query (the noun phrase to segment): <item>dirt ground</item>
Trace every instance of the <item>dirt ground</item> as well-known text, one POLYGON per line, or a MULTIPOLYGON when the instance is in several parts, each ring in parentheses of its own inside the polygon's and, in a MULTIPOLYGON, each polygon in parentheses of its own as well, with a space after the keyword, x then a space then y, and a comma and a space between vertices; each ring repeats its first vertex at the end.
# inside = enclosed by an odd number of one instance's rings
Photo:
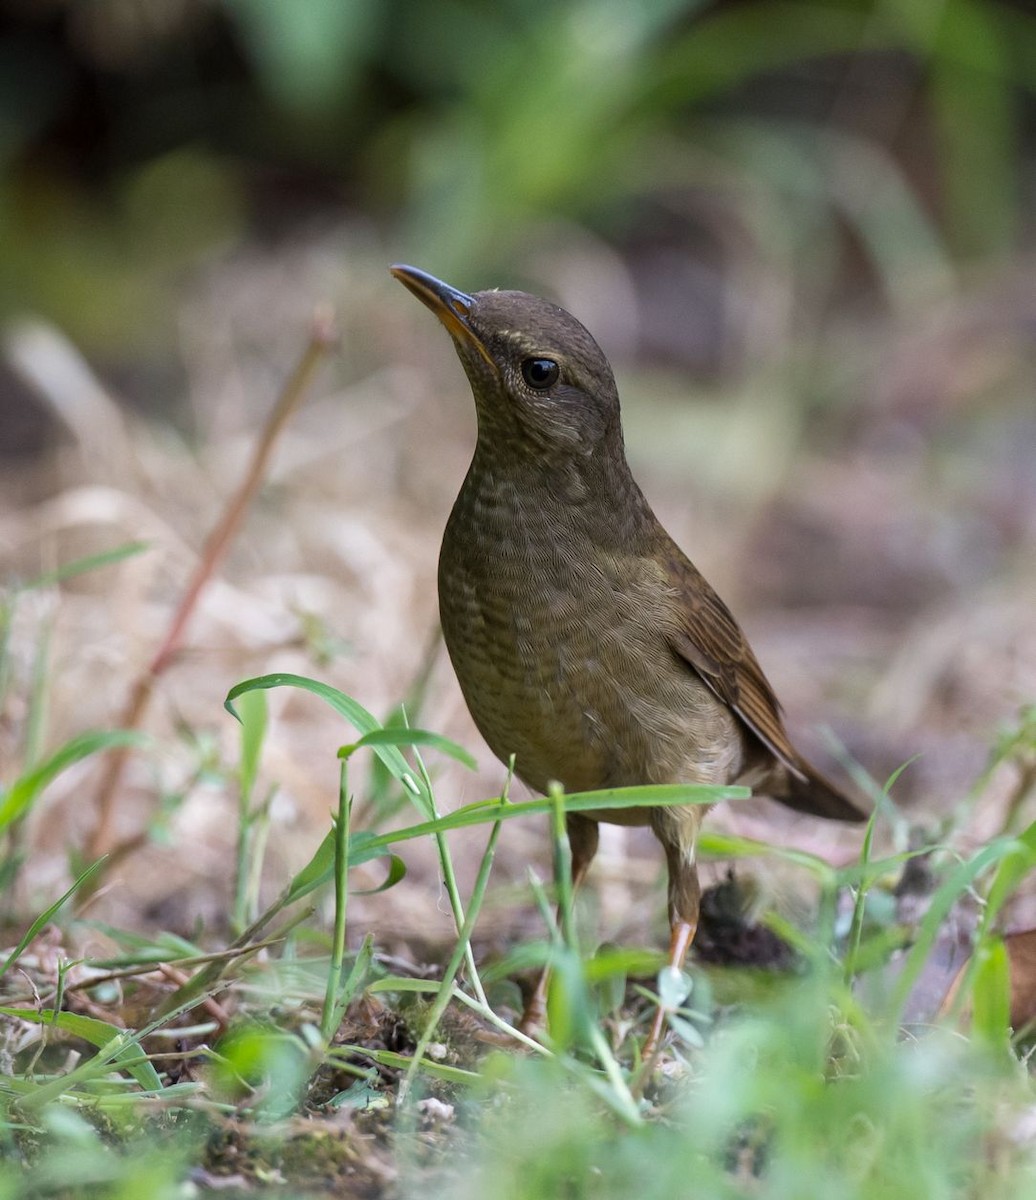
MULTIPOLYGON (((161 681, 146 723, 155 749, 134 757, 116 813, 119 839, 151 829, 150 843, 113 871, 87 914, 126 928, 220 929, 228 906, 236 803, 224 773, 237 756, 238 728, 221 707, 226 691, 242 678, 282 670, 329 681, 383 716, 427 673, 427 689, 413 721, 457 739, 479 758, 477 775, 430 757, 442 810, 498 792, 504 773, 475 733, 436 635, 435 561, 442 529, 474 441, 469 393, 444 334, 387 275, 388 251, 344 229, 273 251, 251 251, 192 281, 180 312, 180 361, 158 382, 88 362, 55 329, 27 325, 8 332, 8 355, 50 434, 40 456, 6 461, 0 484, 0 549, 7 578, 27 578, 76 557, 142 538, 149 550, 125 562, 18 599, 11 639, 14 675, 0 723, 0 755, 17 754, 34 654, 46 633, 51 670, 45 708, 45 744, 116 723, 132 681, 154 652, 224 501, 241 475, 262 417, 302 348, 313 304, 327 300, 337 308, 342 342, 278 447, 268 482, 187 633, 187 648, 161 681), (164 393, 173 419, 147 416, 164 393)), ((972 845, 999 829, 1018 780, 1012 768, 984 774, 994 740, 1036 696, 1036 407, 1032 402, 1033 273, 1023 268, 963 285, 927 308, 808 331, 781 328, 736 370, 704 382, 637 361, 634 328, 652 322, 651 309, 602 305, 592 253, 540 266, 544 284, 593 328, 616 363, 632 465, 663 522, 736 611, 784 702, 792 733, 820 759, 849 754, 879 781, 912 758, 893 794, 904 820, 881 835, 892 844, 964 807, 972 845)), ((271 897, 325 833, 337 786, 336 749, 352 732, 310 695, 275 691, 260 789, 275 788, 265 876, 271 897)), ((380 949, 421 961, 451 937, 452 923, 429 847, 409 843, 404 884, 350 904, 351 942, 372 930, 380 949)), ((658 849, 643 831, 608 829, 592 877, 600 927, 611 940, 663 939, 664 907, 658 849)), ((99 765, 81 763, 52 785, 28 830, 33 872, 20 883, 26 910, 68 878, 67 850, 92 828, 99 765)), ((511 822, 498 854, 494 891, 475 939, 486 950, 538 927, 523 884, 529 867, 549 872, 545 828, 511 822)), ((713 814, 713 827, 794 844, 845 862, 855 854, 859 833, 789 816, 762 800, 713 814)), ((755 866, 764 895, 793 912, 801 883, 775 867, 755 866)), ((470 884, 483 833, 454 842, 464 888, 470 884)), ((471 289, 508 280, 456 280, 471 289)))

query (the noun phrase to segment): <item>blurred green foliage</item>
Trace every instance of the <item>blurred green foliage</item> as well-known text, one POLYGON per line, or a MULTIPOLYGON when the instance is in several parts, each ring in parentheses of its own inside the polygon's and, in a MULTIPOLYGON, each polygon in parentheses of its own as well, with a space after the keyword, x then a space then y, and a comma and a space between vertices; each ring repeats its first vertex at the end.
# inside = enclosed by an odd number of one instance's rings
POLYGON ((725 0, 621 0, 391 1, 167 0, 160 6, 122 0, 15 5, 0 38, 0 214, 5 250, 0 268, 0 313, 34 310, 52 318, 93 351, 145 353, 166 341, 171 299, 183 269, 314 211, 374 220, 392 256, 413 257, 447 274, 515 270, 538 226, 574 223, 618 245, 649 221, 652 201, 679 210, 674 195, 708 192, 756 225, 761 244, 790 238, 816 257, 849 226, 883 281, 956 262, 998 260, 1018 249, 1028 209, 1023 176, 1036 148, 1023 134, 1036 80, 1036 21, 1027 6, 999 0, 725 0))

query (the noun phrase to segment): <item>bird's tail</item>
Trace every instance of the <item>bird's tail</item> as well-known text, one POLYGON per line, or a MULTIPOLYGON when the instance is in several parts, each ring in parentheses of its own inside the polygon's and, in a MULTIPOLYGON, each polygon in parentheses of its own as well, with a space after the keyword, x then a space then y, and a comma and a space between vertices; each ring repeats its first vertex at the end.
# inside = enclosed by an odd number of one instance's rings
POLYGON ((794 810, 828 819, 859 823, 870 818, 870 805, 853 789, 836 785, 805 760, 800 759, 797 763, 800 775, 785 766, 776 778, 768 782, 767 793, 780 802, 794 810))

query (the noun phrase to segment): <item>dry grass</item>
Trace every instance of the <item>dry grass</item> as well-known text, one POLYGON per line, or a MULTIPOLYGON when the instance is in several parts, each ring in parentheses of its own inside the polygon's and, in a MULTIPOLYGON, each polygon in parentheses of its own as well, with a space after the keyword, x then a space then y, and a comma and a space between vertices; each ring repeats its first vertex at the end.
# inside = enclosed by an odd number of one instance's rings
MULTIPOLYGON (((152 400, 130 382, 121 396, 53 328, 12 330, 7 352, 61 426, 53 447, 34 464, 16 464, 1 481, 0 549, 9 579, 29 578, 77 557, 143 538, 147 552, 62 585, 19 595, 10 637, 11 673, 0 718, 0 758, 17 766, 25 747, 34 658, 45 640, 42 747, 54 747, 86 728, 110 728, 166 631, 210 531, 244 471, 262 419, 303 344, 313 302, 329 300, 339 312, 341 347, 278 445, 266 485, 189 625, 184 649, 159 682, 146 725, 153 748, 133 755, 117 798, 115 839, 131 846, 79 914, 151 937, 163 929, 220 943, 230 905, 237 813, 232 777, 240 733, 221 705, 237 680, 275 671, 317 676, 385 715, 428 676, 414 719, 468 746, 480 760, 478 775, 437 763, 437 797, 448 809, 498 792, 504 774, 475 733, 436 637, 435 566, 439 537, 471 449, 474 415, 448 343, 388 278, 382 250, 347 230, 275 253, 249 252, 192 282, 181 319, 182 384, 171 389, 176 421, 143 417, 152 400)), ((904 849, 908 825, 947 829, 962 852, 1000 831, 1028 781, 1013 760, 983 774, 996 736, 1036 694, 1036 425, 1025 385, 1024 315, 1036 311, 1036 292, 1016 275, 961 288, 941 307, 840 330, 811 360, 806 402, 801 374, 760 362, 708 389, 618 360, 633 464, 664 521, 739 612, 805 746, 824 752, 823 725, 879 780, 916 754, 895 791, 905 822, 882 833, 886 847, 904 849)), ((339 783, 335 749, 352 735, 309 695, 270 692, 271 721, 257 795, 274 788, 264 874, 269 899, 306 860, 326 830, 339 783)), ((408 879, 386 893, 350 898, 352 943, 371 931, 379 952, 412 965, 444 959, 456 935, 432 845, 407 843, 408 879)), ((69 852, 94 832, 100 763, 89 759, 60 776, 31 815, 11 916, 36 913, 69 882, 69 852)), ((608 828, 592 878, 603 936, 660 945, 664 918, 657 846, 640 832, 608 828)), ((481 951, 501 953, 539 928, 524 881, 529 865, 546 875, 550 852, 540 824, 510 821, 501 840, 491 893, 474 938, 481 951)), ((860 835, 753 804, 715 813, 711 827, 809 850, 841 865, 856 858, 860 835)), ((793 917, 811 904, 810 888, 785 864, 755 866, 764 901, 793 917)), ((581 289, 596 278, 593 246, 542 276, 578 313, 581 289)), ((452 845, 465 895, 471 888, 485 833, 461 831, 452 845)), ((77 944, 53 950, 102 958, 112 944, 101 928, 78 925, 77 944)), ((922 1008, 932 1011, 960 960, 940 961, 922 1008)), ((369 1194, 395 1175, 378 1141, 369 1194)), ((1020 888, 1008 924, 1032 924, 1032 897, 1020 888)), ((785 329, 782 362, 792 363, 800 343, 785 329)), ((357 888, 381 879, 378 865, 356 872, 357 888)), ((24 960, 31 973, 50 974, 43 961, 24 960)))
MULTIPOLYGON (((281 441, 266 487, 188 631, 186 648, 162 684, 150 722, 161 753, 137 758, 119 805, 121 837, 137 832, 153 817, 159 792, 180 790, 197 764, 196 737, 212 738, 229 759, 237 732, 221 710, 222 696, 238 678, 275 670, 314 674, 385 713, 412 688, 435 632, 434 566, 440 532, 466 463, 473 423, 466 392, 446 341, 394 291, 377 253, 329 239, 269 257, 246 256, 195 283, 183 306, 186 436, 133 412, 146 397, 114 395, 54 330, 15 331, 8 347, 66 429, 50 454, 9 474, 0 531, 9 577, 29 577, 74 557, 137 538, 150 542, 146 555, 21 602, 12 641, 23 684, 42 623, 54 620, 46 722, 48 744, 116 720, 131 681, 157 646, 222 505, 241 474, 260 422, 302 344, 313 300, 329 298, 341 312, 342 351, 281 441)), ((1036 304, 1013 278, 918 319, 914 328, 870 331, 867 345, 892 344, 893 352, 851 376, 839 410, 789 412, 783 383, 766 397, 755 378, 710 393, 684 386, 653 408, 654 378, 620 364, 633 457, 662 518, 737 607, 805 743, 819 744, 818 726, 829 725, 877 778, 918 753, 898 792, 922 821, 964 802, 984 763, 991 736, 1036 692, 1032 476, 1036 431, 1020 396, 1019 304, 1036 304), (774 442, 772 407, 794 428, 774 442), (652 471, 653 449, 665 446, 668 459, 652 471)), ((233 821, 229 799, 199 785, 185 795, 165 844, 124 865, 96 906, 118 922, 157 910, 187 923, 220 911, 233 821)), ((303 697, 277 697, 265 771, 278 788, 271 868, 278 876, 301 857, 324 822, 335 790, 334 749, 344 735, 331 716, 303 697)), ((97 765, 91 763, 55 784, 31 829, 36 884, 59 878, 67 845, 90 832, 97 765)), ((481 776, 447 775, 441 792, 459 803, 497 790, 502 770, 481 748, 442 656, 436 650, 422 719, 481 754, 481 776)), ((363 914, 377 929, 434 931, 436 904, 419 877, 363 914)), ((513 830, 502 852, 501 876, 520 879, 527 861, 544 862, 537 831, 513 830)), ((651 845, 622 833, 609 840, 606 872, 645 881, 639 858, 651 845)), ((993 825, 1010 780, 993 778, 976 816, 976 838, 993 825)), ((20 686, 13 686, 5 719, 6 757, 18 754, 20 686)), ((796 821, 793 837, 834 847, 827 830, 796 821)), ((785 823, 768 808, 764 822, 727 818, 751 833, 785 823)), ((564 275, 548 284, 578 291, 564 275)))

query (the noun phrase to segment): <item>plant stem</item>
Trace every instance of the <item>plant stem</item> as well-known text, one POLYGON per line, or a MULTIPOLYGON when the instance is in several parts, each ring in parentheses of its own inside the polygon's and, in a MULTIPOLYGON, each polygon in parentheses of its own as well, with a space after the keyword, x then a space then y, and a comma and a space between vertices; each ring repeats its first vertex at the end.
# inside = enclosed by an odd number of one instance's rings
POLYGON ((558 784, 550 786, 549 797, 552 803, 551 816, 553 843, 553 858, 559 922, 562 940, 569 949, 576 950, 573 914, 573 892, 571 866, 571 849, 567 834, 563 791, 558 784))
POLYGON ((335 863, 334 876, 335 914, 330 966, 321 1021, 321 1031, 325 1044, 329 1043, 335 1032, 338 993, 341 986, 345 955, 346 921, 348 897, 348 854, 350 830, 350 803, 347 790, 347 758, 342 758, 340 765, 339 799, 335 825, 335 863))
MULTIPOLYGON (((431 1012, 399 1090, 399 1104, 404 1103, 428 1046, 453 993, 453 984, 462 961, 470 948, 470 937, 483 902, 502 822, 497 820, 493 825, 481 863, 472 894, 467 916, 458 935, 458 939, 432 1006, 431 1012)), ((484 999, 480 1002, 488 1007, 484 999)))

